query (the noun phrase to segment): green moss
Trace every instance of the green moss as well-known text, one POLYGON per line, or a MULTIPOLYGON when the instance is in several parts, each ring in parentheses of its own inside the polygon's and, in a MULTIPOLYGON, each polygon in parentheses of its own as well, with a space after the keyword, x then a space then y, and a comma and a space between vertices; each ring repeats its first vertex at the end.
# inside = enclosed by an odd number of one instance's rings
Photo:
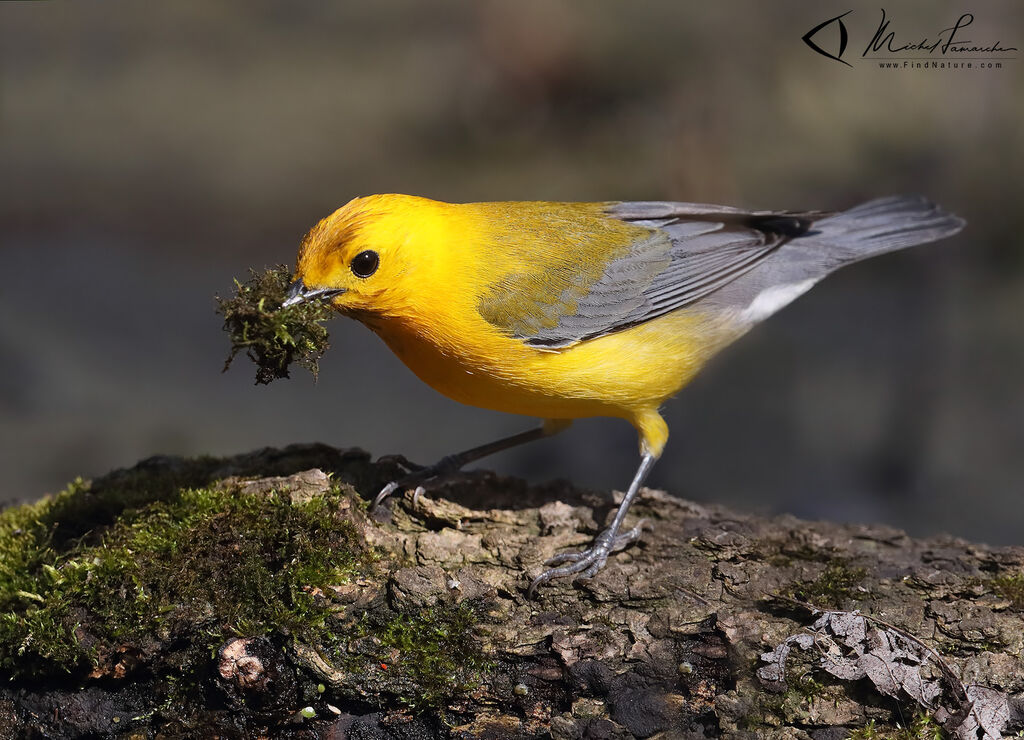
POLYGON ((480 683, 483 673, 492 668, 473 632, 480 618, 474 608, 464 603, 439 605, 410 612, 366 612, 345 641, 336 647, 346 653, 339 658, 353 674, 359 676, 360 693, 393 697, 400 704, 415 710, 445 706, 454 698, 468 693, 480 683))
POLYGON ((792 585, 782 593, 784 595, 820 608, 842 608, 846 602, 862 598, 862 593, 858 592, 857 588, 866 576, 866 569, 859 567, 851 567, 849 563, 839 558, 831 558, 822 573, 812 581, 802 581, 792 585))
POLYGON ((875 720, 869 720, 864 727, 853 730, 849 736, 849 740, 883 740, 883 736, 877 727, 875 720))
POLYGON ((278 378, 289 378, 289 365, 296 363, 310 371, 316 378, 319 359, 328 348, 328 333, 322 324, 336 314, 327 302, 313 300, 282 308, 291 280, 290 271, 282 265, 259 273, 251 271, 250 279, 244 283, 235 280, 236 295, 229 299, 217 298, 217 310, 224 318, 224 328, 231 336, 231 350, 224 367, 225 371, 235 356, 242 351, 257 365, 256 384, 267 384, 278 378))
POLYGON ((244 494, 221 488, 176 488, 172 485, 143 486, 144 475, 135 474, 99 493, 79 480, 53 499, 0 513, 0 666, 8 675, 34 677, 82 671, 111 664, 125 644, 137 650, 178 639, 182 630, 201 630, 206 651, 233 634, 255 635, 277 630, 313 635, 323 631, 332 612, 319 590, 346 580, 366 561, 351 523, 340 516, 342 494, 337 490, 295 505, 285 493, 244 494), (72 539, 68 533, 86 530, 72 539))
POLYGON ((941 727, 931 715, 920 710, 914 717, 910 725, 906 727, 879 727, 874 720, 870 720, 866 725, 851 732, 848 740, 943 740, 946 736, 941 727))
MULTIPOLYGON (((350 516, 364 505, 338 488, 305 501, 282 492, 244 492, 215 482, 224 461, 159 458, 90 483, 77 481, 52 499, 0 512, 0 671, 21 682, 66 678, 76 686, 90 674, 101 679, 128 675, 145 683, 158 713, 193 704, 204 689, 216 648, 231 637, 268 635, 277 645, 307 645, 336 665, 345 679, 318 677, 302 689, 315 699, 319 680, 335 703, 355 701, 420 710, 459 706, 491 667, 475 630, 480 614, 469 604, 442 604, 414 610, 390 607, 379 600, 360 608, 335 599, 333 587, 363 576, 381 577, 375 551, 363 544, 350 516)), ((316 673, 301 657, 297 662, 316 673)))
POLYGON ((757 710, 748 715, 743 729, 754 731, 769 724, 793 724, 802 725, 810 722, 812 715, 812 704, 815 700, 826 699, 830 696, 834 697, 840 690, 832 686, 827 686, 813 679, 810 674, 806 673, 786 691, 780 694, 770 694, 762 696, 758 702, 757 710))
POLYGON ((14 507, 0 515, 0 652, 0 667, 12 672, 23 656, 38 656, 47 661, 62 664, 74 661, 78 649, 72 631, 66 624, 68 619, 67 606, 63 601, 51 599, 51 592, 63 577, 56 568, 57 558, 49 546, 50 533, 40 519, 49 507, 47 503, 14 507))
POLYGON ((999 595, 1010 601, 1013 608, 1020 610, 1024 610, 1024 572, 1016 572, 1012 573, 1002 574, 988 580, 986 585, 999 595))
POLYGON ((804 700, 810 700, 824 695, 826 691, 826 686, 813 678, 808 674, 804 674, 798 680, 794 689, 804 700))
POLYGON ((54 548, 61 550, 70 542, 102 532, 120 518, 130 518, 150 504, 157 501, 172 501, 178 497, 181 491, 204 486, 211 482, 213 471, 220 463, 211 457, 188 460, 157 457, 144 461, 132 468, 115 471, 92 484, 78 479, 38 510, 39 524, 50 532, 54 548))

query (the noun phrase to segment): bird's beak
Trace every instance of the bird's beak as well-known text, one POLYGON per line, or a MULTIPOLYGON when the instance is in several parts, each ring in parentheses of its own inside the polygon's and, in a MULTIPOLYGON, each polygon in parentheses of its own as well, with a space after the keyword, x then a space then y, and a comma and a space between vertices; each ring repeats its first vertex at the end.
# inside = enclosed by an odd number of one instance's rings
POLYGON ((334 289, 328 288, 310 289, 305 286, 301 279, 296 279, 290 286, 286 295, 286 298, 282 304, 282 308, 298 304, 312 300, 328 300, 344 292, 344 289, 334 289))

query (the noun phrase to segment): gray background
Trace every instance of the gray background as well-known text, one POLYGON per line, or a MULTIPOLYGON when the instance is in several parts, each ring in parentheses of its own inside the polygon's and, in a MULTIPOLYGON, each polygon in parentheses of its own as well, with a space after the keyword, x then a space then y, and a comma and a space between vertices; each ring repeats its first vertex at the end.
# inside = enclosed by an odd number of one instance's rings
MULTIPOLYGON (((998 543, 1021 541, 1024 467, 1024 57, 999 70, 883 71, 857 58, 879 20, 879 7, 861 3, 847 19, 852 69, 814 54, 799 39, 810 27, 849 8, 829 3, 399 2, 366 3, 196 2, 0 3, 0 423, 0 499, 21 501, 155 453, 218 454, 313 440, 427 460, 531 425, 531 420, 458 406, 419 383, 366 329, 339 317, 317 386, 306 375, 256 388, 247 361, 220 375, 227 344, 211 299, 250 267, 292 262, 300 237, 315 221, 357 194, 403 191, 448 200, 545 199, 681 199, 767 208, 835 208, 893 192, 923 192, 969 219, 969 229, 953 240, 864 263, 832 277, 727 351, 666 409, 673 437, 650 482, 694 499, 831 519, 888 522, 916 533, 948 532, 998 543)), ((494 458, 495 468, 537 479, 564 477, 600 489, 625 486, 636 462, 635 433, 621 421, 582 421, 562 437, 494 458)), ((1024 5, 1008 1, 979 5, 970 38, 1024 47, 1024 5)), ((963 11, 957 3, 887 4, 895 28, 920 36, 945 28, 963 11)))

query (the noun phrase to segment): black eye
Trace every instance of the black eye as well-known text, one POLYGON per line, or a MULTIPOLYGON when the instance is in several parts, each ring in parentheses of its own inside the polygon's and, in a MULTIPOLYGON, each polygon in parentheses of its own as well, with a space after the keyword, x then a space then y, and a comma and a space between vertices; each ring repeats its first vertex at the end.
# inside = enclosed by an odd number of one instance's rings
POLYGON ((356 276, 362 278, 366 278, 372 275, 377 269, 379 265, 379 256, 375 251, 367 250, 356 255, 352 260, 351 265, 351 269, 356 276))

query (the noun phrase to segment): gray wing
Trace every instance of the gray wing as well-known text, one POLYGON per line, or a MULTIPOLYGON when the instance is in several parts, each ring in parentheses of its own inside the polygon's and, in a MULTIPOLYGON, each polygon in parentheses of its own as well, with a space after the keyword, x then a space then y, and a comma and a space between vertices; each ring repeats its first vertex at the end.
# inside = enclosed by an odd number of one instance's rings
POLYGON ((503 326, 532 347, 557 349, 636 325, 699 301, 756 267, 790 239, 807 232, 816 214, 777 212, 753 212, 719 206, 682 203, 645 202, 612 204, 606 214, 649 230, 648 235, 635 241, 626 254, 610 262, 602 276, 582 296, 566 304, 566 310, 542 323, 503 326))

